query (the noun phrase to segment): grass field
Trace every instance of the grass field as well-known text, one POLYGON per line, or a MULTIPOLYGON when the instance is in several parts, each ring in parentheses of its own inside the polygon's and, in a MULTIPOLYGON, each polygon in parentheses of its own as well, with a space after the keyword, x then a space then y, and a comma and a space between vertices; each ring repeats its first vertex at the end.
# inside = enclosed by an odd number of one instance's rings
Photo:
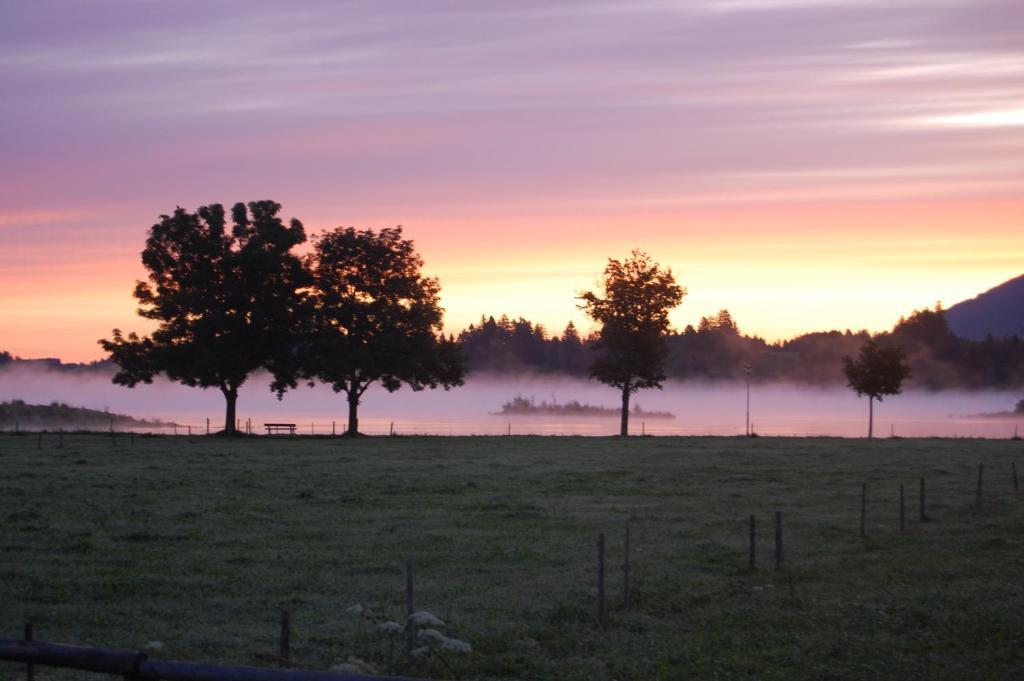
MULTIPOLYGON (((1022 443, 1013 441, 688 438, 367 438, 359 439, 138 437, 129 448, 127 436, 67 435, 63 450, 51 434, 37 451, 35 436, 0 436, 0 636, 19 637, 24 621, 34 621, 39 639, 127 648, 163 643, 153 657, 257 665, 276 648, 280 608, 293 610, 292 656, 304 667, 325 669, 354 656, 384 673, 468 679, 898 678, 1017 679, 1024 665, 1024 496, 1012 493, 1011 460, 1024 461, 1022 443), (445 633, 472 643, 472 653, 432 652, 409 667, 401 657, 402 641, 376 631, 377 620, 402 618, 405 556, 416 562, 417 604, 446 621, 445 633), (609 619, 604 630, 595 622, 595 541, 600 531, 607 532, 609 619), (622 528, 633 517, 634 608, 622 610, 622 528), (771 512, 784 512, 787 566, 779 573, 772 568, 771 512), (752 512, 759 520, 759 569, 747 571, 747 523, 752 512), (859 538, 860 485, 869 483, 867 539, 859 538), (929 522, 917 521, 918 480, 926 476, 929 522), (978 462, 986 464, 983 508, 973 509, 978 462), (898 531, 898 487, 907 485, 907 527, 898 531), (370 618, 345 611, 356 602, 371 608, 370 618)), ((19 666, 0 663, 0 679, 22 676, 19 666)), ((69 678, 71 673, 46 670, 40 678, 69 678)))

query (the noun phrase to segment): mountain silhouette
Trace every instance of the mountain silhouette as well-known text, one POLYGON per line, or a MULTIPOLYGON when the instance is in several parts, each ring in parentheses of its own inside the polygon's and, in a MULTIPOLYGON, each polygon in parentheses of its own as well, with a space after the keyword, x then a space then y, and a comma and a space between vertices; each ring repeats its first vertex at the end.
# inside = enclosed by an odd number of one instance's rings
POLYGON ((1016 336, 1024 337, 1024 274, 1005 282, 971 299, 958 303, 945 311, 946 319, 953 333, 962 338, 974 340, 983 340, 990 333, 993 337, 1016 336))

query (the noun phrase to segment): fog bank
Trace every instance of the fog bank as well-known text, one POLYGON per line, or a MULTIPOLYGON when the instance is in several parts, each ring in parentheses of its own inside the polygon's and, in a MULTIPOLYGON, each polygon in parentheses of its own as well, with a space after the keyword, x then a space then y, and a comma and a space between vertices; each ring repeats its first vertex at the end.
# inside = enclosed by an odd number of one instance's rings
MULTIPOLYGON (((618 433, 617 418, 515 416, 495 415, 504 403, 517 396, 564 403, 572 400, 610 407, 619 406, 618 391, 598 383, 569 377, 531 376, 499 377, 472 376, 461 389, 414 392, 405 387, 390 395, 377 385, 368 389, 360 409, 360 431, 370 434, 387 434, 393 422, 397 434, 505 434, 511 429, 512 434, 611 435, 618 433)), ((218 390, 193 389, 161 379, 130 389, 110 383, 110 375, 99 372, 70 372, 37 367, 14 366, 0 369, 0 400, 20 399, 38 405, 58 401, 74 405, 191 425, 196 432, 204 432, 207 417, 215 430, 223 425, 224 401, 218 390)), ((1011 437, 1019 421, 1024 434, 1024 419, 984 419, 973 415, 1010 410, 1022 396, 1017 391, 972 391, 910 392, 875 403, 876 435, 927 436, 1011 437)), ((751 386, 751 420, 757 433, 764 435, 826 435, 859 437, 866 434, 868 403, 846 388, 769 384, 751 386)), ((672 411, 676 419, 631 420, 631 432, 652 434, 735 435, 744 433, 746 388, 742 382, 709 384, 668 382, 663 390, 645 390, 634 395, 633 402, 650 411, 672 411)), ((302 434, 323 434, 344 429, 347 412, 345 398, 326 386, 300 387, 278 400, 268 387, 268 378, 261 374, 252 377, 240 390, 238 410, 243 426, 248 419, 259 432, 264 422, 295 422, 302 434)))

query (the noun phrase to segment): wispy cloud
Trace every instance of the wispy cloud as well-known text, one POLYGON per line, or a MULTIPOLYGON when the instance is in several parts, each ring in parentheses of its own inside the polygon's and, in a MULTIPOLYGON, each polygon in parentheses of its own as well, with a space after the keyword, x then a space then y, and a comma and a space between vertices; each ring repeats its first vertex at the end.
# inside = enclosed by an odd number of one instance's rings
POLYGON ((995 128, 1024 126, 1024 108, 986 111, 981 111, 932 116, 927 116, 909 120, 908 124, 915 125, 956 128, 995 128))
MULTIPOLYGON (((360 1, 181 0, 177 2, 7 0, 0 25, 0 218, 6 262, 24 272, 44 267, 46 241, 83 249, 100 242, 140 244, 146 226, 174 206, 269 196, 282 201, 287 212, 325 224, 362 220, 375 224, 432 225, 425 241, 457 252, 468 244, 500 255, 504 236, 489 226, 517 219, 517 240, 547 243, 553 231, 598 214, 614 214, 628 229, 580 229, 573 237, 599 251, 620 251, 624 240, 691 243, 711 239, 712 228, 654 226, 643 216, 715 212, 716 229, 728 231, 730 209, 773 215, 787 206, 984 199, 1020 196, 1024 74, 1024 4, 1016 0, 527 0, 511 3, 360 1), (472 229, 456 233, 445 225, 458 217, 472 221, 472 229)), ((1009 213, 979 222, 978 233, 1011 233, 1009 213)), ((856 230, 830 221, 823 229, 856 230)), ((514 275, 494 285, 513 287, 514 275)))

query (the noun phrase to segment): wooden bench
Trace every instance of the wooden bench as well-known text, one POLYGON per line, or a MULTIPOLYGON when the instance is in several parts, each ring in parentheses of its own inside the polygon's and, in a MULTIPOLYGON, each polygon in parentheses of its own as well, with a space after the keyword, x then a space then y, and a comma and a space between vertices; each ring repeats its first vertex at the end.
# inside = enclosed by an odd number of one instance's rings
POLYGON ((268 435, 275 433, 279 433, 287 430, 291 435, 295 435, 297 425, 293 423, 263 423, 268 435))

